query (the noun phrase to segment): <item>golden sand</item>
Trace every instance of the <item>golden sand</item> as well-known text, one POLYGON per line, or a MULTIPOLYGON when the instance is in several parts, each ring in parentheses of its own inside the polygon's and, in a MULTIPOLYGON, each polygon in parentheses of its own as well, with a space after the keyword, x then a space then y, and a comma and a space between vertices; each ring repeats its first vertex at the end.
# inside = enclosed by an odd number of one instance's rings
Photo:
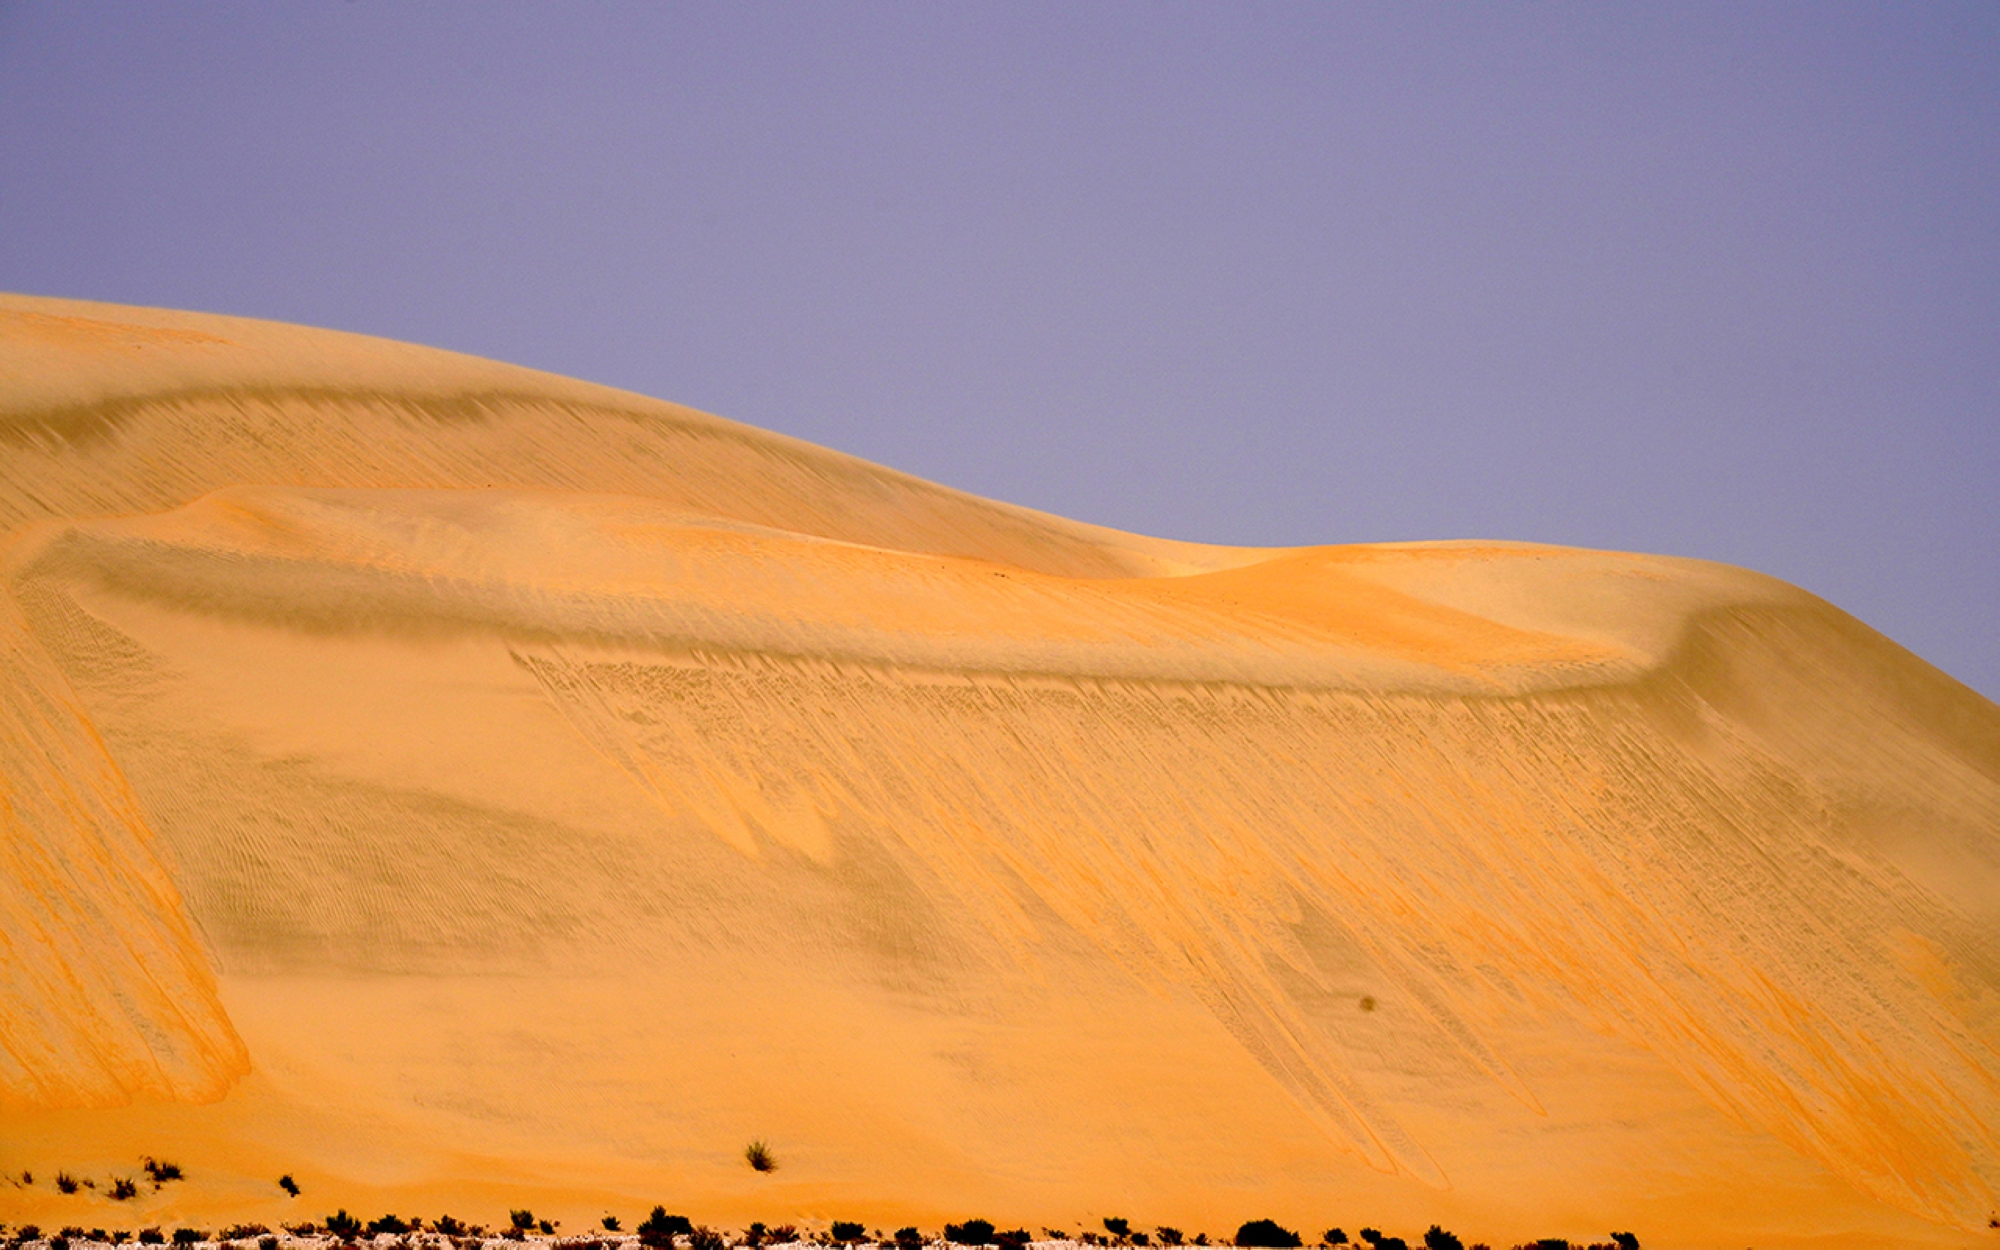
POLYGON ((1651 1246, 1984 1245, 2000 1168, 2000 709, 1825 603, 1767 576, 1696 561, 1491 542, 1258 550, 1155 541, 970 497, 822 449, 640 396, 411 345, 221 317, 0 296, 0 1174, 1 1220, 95 1226, 311 1219, 337 1207, 493 1220, 522 1205, 580 1228, 664 1202, 701 1220, 1091 1226, 1104 1214, 1224 1234, 1249 1217, 1414 1235, 1433 1221, 1495 1244, 1632 1227, 1651 1246), (104 1192, 145 1155, 175 1158, 189 1178, 121 1205, 104 1192), (752 1138, 773 1144, 776 1173, 744 1166, 752 1138), (58 1168, 100 1183, 70 1196, 47 1184, 58 1168))

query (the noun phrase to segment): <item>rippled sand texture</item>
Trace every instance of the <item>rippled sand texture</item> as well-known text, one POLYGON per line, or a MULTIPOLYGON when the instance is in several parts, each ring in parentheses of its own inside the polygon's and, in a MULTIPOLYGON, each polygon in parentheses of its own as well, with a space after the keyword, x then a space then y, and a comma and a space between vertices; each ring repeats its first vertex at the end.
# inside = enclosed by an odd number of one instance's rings
POLYGON ((1411 1232, 1436 1219, 1496 1242, 1637 1226, 1652 1244, 1970 1244, 1983 1238, 2000 1179, 2000 709, 1818 599, 1755 573, 1692 561, 1497 543, 1238 550, 1147 540, 968 497, 817 448, 634 395, 407 345, 226 318, 0 297, 0 683, 0 1169, 128 1174, 141 1154, 177 1153, 192 1179, 133 1205, 0 1186, 0 1217, 62 1223, 296 1218, 338 1205, 496 1217, 507 1203, 587 1219, 671 1199, 700 1218, 1075 1221, 1113 1214, 1219 1232, 1250 1216, 1411 1232), (781 1170, 758 1177, 739 1158, 753 1136, 773 1142, 781 1170), (268 1183, 284 1171, 308 1187, 300 1206, 268 1183))

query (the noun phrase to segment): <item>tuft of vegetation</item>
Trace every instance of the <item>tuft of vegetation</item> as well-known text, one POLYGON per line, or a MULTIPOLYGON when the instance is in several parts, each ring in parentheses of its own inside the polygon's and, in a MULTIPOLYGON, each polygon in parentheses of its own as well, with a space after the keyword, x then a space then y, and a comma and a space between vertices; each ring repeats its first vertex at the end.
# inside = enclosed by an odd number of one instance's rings
POLYGON ((361 1222, 341 1208, 335 1214, 323 1217, 322 1224, 328 1234, 341 1241, 351 1241, 362 1233, 361 1222))
POLYGON ((177 1163, 158 1160, 149 1156, 143 1160, 143 1169, 148 1175, 156 1189, 168 1182, 184 1179, 183 1171, 177 1163))
POLYGON ((26 1224, 17 1229, 14 1239, 17 1243, 38 1240, 42 1234, 39 1226, 32 1224, 26 1224))
POLYGON ((767 1142, 759 1138, 751 1142, 744 1148, 744 1156, 749 1165, 758 1173, 769 1173, 777 1170, 778 1164, 767 1142))
POLYGON ((726 1241, 720 1232, 698 1225, 688 1234, 690 1250, 725 1250, 726 1241))
POLYGON ((1640 1250, 1639 1240, 1635 1234, 1628 1232, 1613 1232, 1609 1235, 1619 1250, 1640 1250))
POLYGON ((601 1219, 603 1229, 610 1232, 621 1232, 621 1222, 618 1216, 608 1215, 601 1219))
POLYGON ((530 1210, 523 1209, 519 1210, 509 1210, 511 1227, 524 1232, 533 1228, 536 1222, 535 1218, 530 1210))
POLYGON ((1211 1244, 1206 1232, 1201 1233, 1197 1233, 1193 1240, 1192 1244, 1199 1247, 1205 1247, 1211 1244))
POLYGON ((291 1197, 299 1197, 301 1190, 297 1183, 291 1174, 287 1173, 278 1178, 277 1185, 291 1197))
POLYGON ((1260 1219, 1243 1223, 1237 1231, 1234 1244, 1238 1246, 1279 1248, 1279 1250, 1290 1250, 1302 1245, 1300 1234, 1282 1227, 1270 1219, 1260 1219))
POLYGON ((411 1224, 391 1213, 367 1222, 365 1232, 371 1237, 382 1235, 403 1236, 411 1231, 411 1224))
POLYGON ((866 1229, 862 1223, 836 1220, 831 1223, 830 1236, 834 1242, 843 1244, 857 1242, 865 1239, 866 1229))
POLYGON ((1184 1236, 1180 1229, 1170 1226, 1158 1226, 1155 1231, 1160 1243, 1165 1246, 1181 1246, 1184 1242, 1184 1236))
POLYGON ((190 1246, 199 1244, 210 1240, 208 1234, 203 1230, 185 1227, 177 1227, 172 1234, 172 1243, 177 1246, 190 1246))
POLYGON ((128 1230, 113 1230, 109 1235, 110 1243, 114 1245, 121 1245, 131 1239, 132 1235, 128 1230))
POLYGON ((1017 1228, 1012 1230, 999 1231, 995 1233, 995 1243, 1004 1250, 1024 1250, 1033 1240, 1032 1234, 1026 1230, 1017 1228))
POLYGON ((1121 1244, 1130 1236, 1129 1220, 1122 1217, 1104 1217, 1101 1223, 1106 1231, 1118 1239, 1121 1244))
POLYGON ((649 1247, 672 1247, 675 1235, 692 1235, 693 1227, 688 1217, 681 1215, 672 1215, 666 1212, 663 1206, 656 1206, 646 1220, 641 1223, 636 1230, 642 1244, 649 1247))
POLYGON ((61 1229, 57 1235, 66 1239, 85 1240, 87 1235, 84 1229, 79 1226, 71 1225, 61 1229))
POLYGON ((277 1237, 273 1235, 266 1235, 258 1238, 258 1250, 277 1250, 279 1242, 277 1237))
POLYGON ((48 1238, 46 1243, 49 1250, 69 1250, 70 1242, 68 1238, 59 1233, 48 1238))
POLYGON ((137 1237, 140 1245, 159 1245, 164 1244, 165 1238, 161 1230, 155 1226, 141 1230, 137 1237))
POLYGON ((137 1197, 138 1189, 136 1183, 131 1179, 122 1177, 114 1179, 108 1195, 115 1201, 125 1201, 137 1197))
POLYGON ((944 1237, 947 1242, 963 1245, 985 1245, 994 1244, 994 1235, 995 1229, 991 1222, 983 1219, 972 1219, 960 1224, 947 1223, 944 1227, 944 1237))
POLYGON ((432 1221, 432 1229, 438 1234, 452 1238, 465 1237, 468 1233, 467 1226, 459 1220, 448 1215, 443 1215, 432 1221))
POLYGON ((554 1237, 559 1221, 553 1221, 546 1219, 542 1219, 537 1222, 537 1228, 544 1235, 554 1237))
POLYGON ((32 1186, 34 1182, 33 1172, 25 1170, 20 1175, 20 1184, 24 1186, 32 1186))
POLYGON ((1322 1244, 1331 1246, 1348 1245, 1348 1236, 1342 1228, 1334 1227, 1325 1231, 1322 1235, 1322 1244))
POLYGON ((901 1247, 922 1246, 924 1239, 918 1229, 913 1226, 899 1228, 894 1235, 894 1242, 901 1247))
POLYGON ((1432 1224, 1423 1236, 1423 1244, 1426 1250, 1464 1250, 1464 1244, 1459 1237, 1443 1229, 1438 1224, 1432 1224))
POLYGON ((225 1229, 218 1234, 218 1239, 226 1241, 250 1240, 269 1234, 271 1229, 261 1224, 252 1223, 235 1225, 225 1229))
POLYGON ((1134 1232, 1130 1234, 1129 1241, 1133 1246, 1144 1247, 1150 1245, 1150 1239, 1147 1233, 1140 1232, 1134 1232))
POLYGON ((68 1173, 59 1171, 55 1178, 55 1184, 60 1193, 67 1195, 75 1194, 79 1187, 78 1181, 68 1173))

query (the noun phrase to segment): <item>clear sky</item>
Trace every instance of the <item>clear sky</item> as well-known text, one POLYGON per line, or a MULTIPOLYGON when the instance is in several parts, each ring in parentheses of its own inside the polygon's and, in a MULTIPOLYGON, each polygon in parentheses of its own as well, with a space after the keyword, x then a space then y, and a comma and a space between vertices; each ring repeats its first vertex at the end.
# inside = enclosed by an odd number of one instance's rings
POLYGON ((1820 593, 1992 697, 2000 679, 2000 5, 838 4, 0 3, 0 289, 272 317, 446 346, 634 389, 817 441, 978 493, 1145 533, 1249 545, 1482 536, 1673 553, 1750 565, 1820 593))

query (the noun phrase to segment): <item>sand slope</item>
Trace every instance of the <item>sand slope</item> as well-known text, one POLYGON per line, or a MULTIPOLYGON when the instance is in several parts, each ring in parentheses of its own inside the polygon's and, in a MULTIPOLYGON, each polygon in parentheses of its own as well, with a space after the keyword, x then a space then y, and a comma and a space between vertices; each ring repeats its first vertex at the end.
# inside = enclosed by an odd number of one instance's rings
POLYGON ((0 1218, 89 1225, 316 1215, 337 1205, 482 1217, 528 1202, 571 1223, 667 1200, 701 1218, 1074 1221, 1112 1214, 1221 1232, 1251 1215, 1412 1233, 1436 1219, 1493 1242, 1636 1227, 1651 1245, 1974 1243, 2000 1180, 2000 710, 1820 600, 1752 572, 1683 560, 1499 543, 1230 550, 1133 537, 965 496, 830 452, 649 399, 428 349, 238 319, 0 297, 0 788, 0 1171, 124 1176, 144 1153, 177 1155, 192 1179, 131 1204, 0 1183, 0 1218), (768 1137, 784 1166, 759 1177, 738 1152, 768 1137), (308 1187, 296 1203, 270 1185, 284 1171, 308 1187))

